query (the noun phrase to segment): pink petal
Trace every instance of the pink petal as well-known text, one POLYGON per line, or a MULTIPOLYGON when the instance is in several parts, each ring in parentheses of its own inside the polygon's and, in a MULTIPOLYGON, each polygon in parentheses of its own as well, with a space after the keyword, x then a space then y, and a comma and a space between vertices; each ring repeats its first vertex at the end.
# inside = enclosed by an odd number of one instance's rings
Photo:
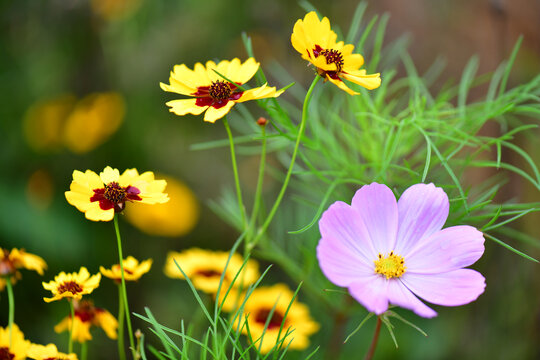
POLYGON ((484 251, 484 238, 482 233, 473 227, 464 225, 451 227, 442 230, 425 239, 423 243, 412 249, 410 253, 405 255, 405 265, 409 273, 435 274, 460 269, 471 265, 481 257, 484 251))
POLYGON ((441 230, 448 216, 449 208, 449 203, 448 198, 444 191, 440 188, 436 187, 432 184, 417 184, 408 188, 401 196, 398 202, 399 222, 395 252, 401 255, 405 254, 427 237, 440 230, 441 230))
POLYGON ((392 278, 389 282, 388 291, 387 295, 390 303, 413 311, 413 312, 422 317, 431 318, 437 315, 435 311, 426 305, 421 301, 400 281, 392 278))
POLYGON ((423 299, 429 302, 440 305, 449 306, 457 306, 469 303, 477 299, 479 295, 483 293, 485 288, 485 279, 479 272, 469 269, 460 269, 452 271, 438 274, 423 274, 405 273, 401 279, 408 289, 423 299))
POLYGON ((355 282, 349 285, 348 289, 352 297, 356 299, 361 304, 369 311, 379 315, 385 312, 388 308, 387 288, 389 281, 387 281, 385 277, 380 276, 379 274, 374 273, 366 276, 357 278, 355 282))
POLYGON ((391 190, 385 185, 375 183, 364 186, 356 192, 352 200, 351 206, 359 213, 367 229, 375 250, 378 253, 387 254, 394 249, 398 223, 398 209, 395 197, 391 190))

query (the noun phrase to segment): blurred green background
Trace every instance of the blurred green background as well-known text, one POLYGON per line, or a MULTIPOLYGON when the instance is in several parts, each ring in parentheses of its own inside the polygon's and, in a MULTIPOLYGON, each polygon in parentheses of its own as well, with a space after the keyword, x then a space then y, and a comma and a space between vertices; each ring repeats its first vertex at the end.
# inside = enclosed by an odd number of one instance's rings
MULTIPOLYGON (((100 265, 109 266, 118 261, 112 223, 92 223, 66 202, 63 194, 69 187, 73 169, 101 171, 107 165, 122 169, 134 167, 173 177, 189 186, 200 203, 200 217, 193 230, 169 237, 145 234, 125 221, 121 221, 125 254, 141 259, 154 258, 152 272, 128 287, 132 311, 141 312, 148 305, 159 320, 172 327, 179 327, 180 319, 190 320, 197 313, 194 299, 185 283, 166 278, 161 272, 167 251, 193 247, 229 250, 237 234, 208 208, 207 203, 232 186, 229 152, 223 150, 189 151, 192 144, 226 137, 221 124, 204 124, 201 117, 179 117, 169 113, 164 103, 177 97, 160 90, 158 82, 166 82, 174 64, 193 66, 194 62, 247 56, 240 35, 245 31, 252 38, 255 54, 263 67, 277 61, 296 77, 284 80, 270 75, 271 85, 282 87, 294 80, 305 86, 313 75, 289 43, 294 22, 305 15, 305 9, 295 1, 230 0, 184 1, 146 0, 0 0, 0 168, 0 248, 19 247, 43 257, 50 267, 43 278, 23 270, 23 280, 15 286, 16 320, 29 340, 44 344, 54 342, 63 348, 67 334, 56 335, 51 328, 67 315, 68 307, 63 301, 45 305, 41 298, 47 295, 40 282, 62 271, 74 271, 85 265, 95 274, 100 265), (76 149, 77 139, 86 140, 90 131, 97 139, 85 149, 76 149), (115 93, 116 98, 96 106, 95 94, 115 93), (94 130, 85 128, 86 121, 99 123, 94 130), (70 122, 72 131, 64 130, 70 122)), ((383 331, 376 358, 409 359, 540 359, 540 296, 539 267, 487 241, 485 256, 474 266, 487 277, 487 290, 476 303, 461 308, 445 309, 436 306, 440 316, 431 320, 417 319, 410 311, 399 312, 419 324, 429 333, 428 339, 399 324, 396 330, 400 348, 395 350, 387 333, 383 331)), ((409 32, 411 57, 422 72, 439 56, 447 60, 446 79, 458 79, 468 59, 476 53, 480 59, 480 73, 491 72, 508 56, 520 33, 525 37, 510 82, 515 85, 526 81, 540 71, 540 2, 532 0, 454 1, 384 1, 368 1, 368 17, 387 11, 390 15, 387 36, 389 42, 409 32)), ((337 27, 348 29, 357 1, 312 1, 313 5, 337 27)), ((116 344, 96 328, 89 349, 91 359, 116 359, 116 344)), ((367 348, 375 322, 371 322, 342 348, 342 359, 353 359, 367 348)), ((96 305, 117 314, 116 286, 106 278, 92 296, 96 305)), ((539 193, 512 177, 503 190, 502 197, 540 201, 539 193)), ((331 329, 330 320, 316 311, 318 305, 308 302, 316 319, 324 325, 311 341, 322 346, 317 358, 333 358, 332 353, 324 354, 331 329)), ((257 156, 240 156, 241 179, 254 187, 257 156)), ((540 236, 538 213, 530 214, 518 224, 537 240, 540 236)), ((189 223, 185 217, 198 211, 193 205, 179 203, 174 222, 189 223)), ((513 244, 530 255, 540 259, 539 242, 513 244)), ((540 164, 538 130, 535 140, 523 145, 540 164)), ((0 292, 0 324, 7 325, 7 298, 0 292)), ((366 312, 358 306, 358 316, 348 320, 346 332, 353 329, 366 312)), ((276 268, 269 279, 288 281, 276 268)), ((145 329, 148 325, 135 319, 135 327, 145 329)), ((253 107, 254 114, 265 115, 260 108, 253 107)), ((148 341, 155 341, 148 331, 148 341)), ((485 128, 487 134, 497 130, 485 128)))

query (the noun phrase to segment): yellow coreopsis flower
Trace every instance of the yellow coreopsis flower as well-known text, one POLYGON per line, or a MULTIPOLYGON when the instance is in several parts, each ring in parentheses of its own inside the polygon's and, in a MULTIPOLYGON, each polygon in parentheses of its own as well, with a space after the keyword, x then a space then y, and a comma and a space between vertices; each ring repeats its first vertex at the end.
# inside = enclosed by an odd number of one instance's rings
MULTIPOLYGON (((139 263, 139 261, 132 256, 128 256, 123 262, 124 272, 124 279, 127 281, 135 281, 150 270, 152 263, 152 259, 148 259, 139 263)), ((115 282, 120 283, 121 281, 121 268, 119 264, 115 264, 110 269, 106 269, 102 266, 100 266, 100 272, 106 277, 114 280, 115 282)))
POLYGON ((4 328, 0 327, 0 359, 19 360, 25 360, 27 355, 28 350, 31 345, 30 341, 24 339, 24 335, 16 324, 13 324, 12 329, 11 340, 11 344, 10 341, 9 327, 4 328))
POLYGON ((189 114, 198 115, 205 112, 204 121, 213 123, 227 114, 236 103, 259 99, 280 96, 283 90, 277 91, 275 87, 268 87, 265 83, 263 86, 243 91, 238 86, 244 85, 256 74, 260 64, 252 57, 242 63, 236 58, 230 61, 225 60, 216 64, 212 61, 208 61, 205 65, 196 62, 193 71, 183 64, 175 66, 169 78, 170 85, 162 83, 159 84, 163 90, 193 97, 192 99, 183 99, 170 101, 165 104, 170 106, 170 111, 178 115, 184 115, 189 114), (218 75, 216 71, 235 83, 232 84, 218 75))
MULTIPOLYGON (((214 294, 217 292, 223 271, 226 270, 221 288, 221 292, 225 292, 239 272, 243 264, 243 258, 238 254, 233 254, 230 259, 227 268, 224 268, 230 253, 219 251, 209 251, 197 248, 193 248, 180 252, 169 252, 164 269, 165 274, 169 277, 174 278, 184 279, 184 277, 176 265, 175 260, 189 278, 195 287, 206 293, 214 294)), ((238 274, 233 286, 238 286, 242 285, 244 288, 255 282, 259 278, 258 263, 253 260, 249 260, 242 270, 243 273, 238 274)))
POLYGON ((310 315, 309 309, 306 305, 295 300, 289 308, 289 305, 293 298, 294 294, 285 284, 277 284, 270 287, 261 287, 254 290, 246 302, 243 309, 243 319, 239 326, 236 321, 234 327, 240 326, 242 333, 248 334, 247 326, 249 326, 249 332, 256 348, 260 348, 261 353, 268 353, 279 341, 285 339, 280 347, 285 348, 301 350, 309 347, 309 336, 319 330, 319 324, 312 319, 310 315), (278 339, 278 335, 283 322, 283 328, 278 339), (268 319, 273 308, 272 318, 268 319), (265 325, 268 321, 268 325, 265 332, 265 325), (260 343, 263 332, 262 346, 260 343), (285 317, 288 308, 287 316, 285 317))
POLYGON ((31 359, 38 360, 78 360, 77 355, 73 353, 69 354, 66 354, 58 351, 56 345, 51 343, 45 346, 36 344, 31 344, 30 348, 29 348, 27 356, 31 359))
MULTIPOLYGON (((108 337, 114 340, 117 339, 117 334, 118 322, 114 316, 111 313, 104 309, 95 307, 92 302, 83 300, 84 301, 74 301, 74 305, 75 319, 73 323, 72 335, 72 339, 81 343, 85 342, 92 339, 92 336, 90 332, 91 327, 100 327, 104 330, 108 337)), ((55 326, 54 330, 58 333, 69 330, 71 326, 71 316, 68 316, 55 326)))
POLYGON ((83 295, 92 293, 94 289, 98 287, 101 279, 101 273, 91 276, 85 267, 81 267, 79 273, 68 273, 62 272, 54 278, 54 280, 47 283, 43 282, 42 284, 45 289, 51 291, 54 297, 50 298, 44 298, 44 301, 49 302, 66 298, 81 299, 83 295))
POLYGON ((306 60, 315 66, 318 74, 353 96, 359 93, 349 88, 343 81, 344 79, 362 86, 370 90, 374 89, 380 86, 381 82, 380 74, 367 74, 365 69, 360 69, 365 62, 361 54, 353 54, 354 45, 350 44, 346 44, 342 41, 337 42, 337 34, 331 30, 330 22, 326 16, 321 21, 313 10, 305 16, 303 20, 299 19, 295 24, 291 38, 292 45, 302 56, 306 60))
POLYGON ((153 172, 146 172, 139 175, 137 169, 130 169, 126 170, 120 175, 119 171, 108 166, 98 175, 94 172, 88 169, 85 173, 75 170, 73 173, 73 180, 70 186, 70 191, 65 192, 66 200, 72 205, 76 207, 79 211, 84 212, 87 219, 95 221, 109 221, 114 218, 114 214, 120 212, 124 209, 126 201, 139 202, 150 204, 163 203, 168 201, 168 195, 163 192, 167 183, 163 180, 155 180, 153 172))
POLYGON ((38 272, 38 274, 43 275, 44 271, 47 267, 46 263, 41 257, 27 252, 23 249, 17 249, 15 248, 10 251, 0 248, 0 292, 6 286, 6 280, 2 277, 10 276, 12 282, 15 282, 20 276, 18 269, 24 268, 38 272))

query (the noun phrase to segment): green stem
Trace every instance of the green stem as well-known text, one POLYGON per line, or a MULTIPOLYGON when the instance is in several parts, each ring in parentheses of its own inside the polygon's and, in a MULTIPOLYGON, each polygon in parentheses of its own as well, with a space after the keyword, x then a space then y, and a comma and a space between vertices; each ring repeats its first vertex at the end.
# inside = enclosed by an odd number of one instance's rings
POLYGON ((365 360, 370 360, 373 358, 377 344, 380 332, 382 322, 380 316, 377 317, 377 322, 372 342, 368 351, 368 352, 365 357, 365 360))
POLYGON ((251 232, 254 231, 256 220, 262 199, 261 198, 264 176, 265 167, 266 151, 266 145, 267 143, 265 126, 263 125, 261 128, 262 143, 261 146, 261 154, 259 167, 258 178, 256 188, 254 203, 250 219, 249 230, 250 235, 246 239, 245 253, 245 257, 250 250, 251 232))
POLYGON ((126 358, 124 343, 124 319, 125 313, 122 288, 119 284, 118 287, 119 308, 118 319, 118 344, 119 360, 125 360, 126 358))
POLYGON ((71 354, 73 351, 73 330, 75 319, 75 313, 73 304, 72 299, 68 299, 68 301, 70 308, 70 313, 71 317, 69 333, 68 350, 68 354, 71 354))
POLYGON ((118 222, 118 217, 116 214, 114 217, 114 224, 117 240, 118 249, 119 257, 119 262, 121 270, 121 286, 123 299, 124 309, 126 313, 126 319, 130 344, 131 352, 132 350, 133 359, 136 359, 136 350, 134 342, 129 309, 125 281, 122 250, 121 240, 118 222))
POLYGON ((258 241, 265 232, 272 220, 281 202, 288 185, 292 173, 299 147, 300 142, 304 132, 307 118, 308 107, 310 102, 312 93, 317 83, 320 79, 320 77, 316 76, 307 92, 303 105, 302 117, 290 163, 286 176, 278 196, 265 221, 259 230, 251 245, 253 248, 257 243, 258 241))
POLYGON ((246 221, 246 217, 245 210, 243 202, 237 166, 234 146, 234 142, 231 130, 226 117, 224 117, 223 120, 228 136, 230 145, 230 150, 235 183, 236 191, 237 195, 238 207, 239 207, 242 221, 243 230, 245 229, 247 224, 246 221))
POLYGON ((80 360, 85 360, 87 359, 87 355, 88 351, 87 344, 88 342, 86 341, 81 344, 81 353, 80 360))
POLYGON ((15 307, 13 291, 13 286, 11 280, 11 278, 8 274, 5 278, 7 291, 8 295, 9 311, 8 317, 9 337, 9 344, 11 348, 12 342, 12 329, 14 321, 14 313, 15 307))

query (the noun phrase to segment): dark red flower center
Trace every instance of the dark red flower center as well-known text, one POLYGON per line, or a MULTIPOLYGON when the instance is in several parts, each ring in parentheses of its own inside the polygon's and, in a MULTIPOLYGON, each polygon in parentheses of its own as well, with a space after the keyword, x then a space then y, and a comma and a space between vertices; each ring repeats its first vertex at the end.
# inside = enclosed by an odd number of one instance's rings
POLYGON ((204 277, 221 277, 221 272, 214 270, 199 270, 195 272, 196 275, 200 275, 204 277))
POLYGON ((16 267, 12 260, 10 258, 10 251, 6 249, 3 249, 3 257, 0 261, 0 276, 5 275, 7 275, 15 273, 16 269, 16 267))
POLYGON ((219 80, 213 82, 209 89, 209 95, 215 100, 222 100, 227 99, 231 96, 232 90, 228 82, 224 82, 224 81, 219 80))
POLYGON ((104 198, 112 202, 117 203, 123 202, 126 196, 126 190, 120 186, 118 182, 112 182, 106 185, 105 184, 104 198))
POLYGON ((59 285, 57 289, 58 293, 70 292, 74 294, 81 292, 82 292, 82 288, 77 282, 73 281, 66 281, 59 285))
POLYGON ((10 352, 8 347, 0 347, 0 360, 13 360, 15 357, 15 355, 10 352))
POLYGON ((343 70, 344 61, 342 53, 338 50, 328 49, 324 49, 317 44, 313 50, 313 54, 316 58, 320 56, 324 56, 327 64, 336 64, 336 71, 324 71, 320 69, 317 69, 318 74, 324 77, 326 75, 330 76, 333 79, 339 79, 338 74, 343 70))
POLYGON ((94 323, 94 320, 99 313, 105 311, 102 309, 94 306, 92 301, 87 301, 83 300, 75 304, 75 312, 74 310, 75 315, 81 322, 86 323, 91 322, 89 323, 94 323))
MULTIPOLYGON (((276 309, 275 309, 270 320, 269 320, 267 329, 269 329, 280 328, 284 318, 280 312, 276 309)), ((270 309, 261 309, 256 313, 255 317, 255 321, 259 323, 264 325, 267 321, 270 314, 272 310, 270 309)))
MULTIPOLYGON (((212 82, 211 86, 201 86, 197 88, 197 92, 193 93, 192 95, 197 97, 196 101, 196 105, 202 107, 211 106, 218 109, 226 105, 230 101, 238 100, 242 95, 244 91, 238 91, 238 89, 235 85, 226 81, 218 80, 212 82)), ((241 85, 241 82, 236 84, 241 85)))
POLYGON ((114 181, 104 185, 104 188, 94 189, 94 195, 90 198, 90 202, 99 201, 100 209, 107 210, 114 208, 115 212, 120 213, 125 207, 125 201, 139 201, 143 199, 139 195, 141 191, 137 188, 132 186, 123 187, 119 185, 119 183, 114 181))

